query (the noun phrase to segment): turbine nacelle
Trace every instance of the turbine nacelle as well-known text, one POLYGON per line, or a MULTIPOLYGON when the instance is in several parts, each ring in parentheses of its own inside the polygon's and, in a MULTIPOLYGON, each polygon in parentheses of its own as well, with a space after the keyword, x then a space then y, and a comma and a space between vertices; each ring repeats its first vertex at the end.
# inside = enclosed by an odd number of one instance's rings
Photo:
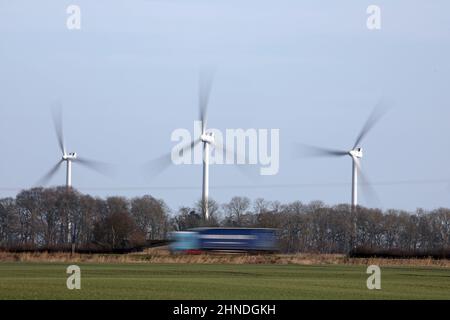
POLYGON ((214 144, 214 134, 210 132, 211 133, 205 133, 200 136, 200 140, 205 143, 214 144))
POLYGON ((354 150, 349 151, 349 155, 353 157, 354 158, 362 158, 363 156, 363 151, 361 147, 357 147, 357 148, 352 149, 354 150))
POLYGON ((67 153, 69 154, 65 154, 62 156, 62 160, 65 161, 72 160, 76 160, 77 158, 77 153, 67 153))

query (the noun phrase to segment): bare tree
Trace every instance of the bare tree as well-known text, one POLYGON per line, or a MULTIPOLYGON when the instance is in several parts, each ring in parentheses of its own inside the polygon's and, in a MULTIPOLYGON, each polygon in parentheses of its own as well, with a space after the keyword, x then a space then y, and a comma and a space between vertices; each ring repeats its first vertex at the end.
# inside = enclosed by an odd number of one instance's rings
POLYGON ((0 200, 0 247, 7 247, 12 245, 18 241, 19 224, 18 217, 18 212, 16 204, 14 198, 5 198, 0 200))
POLYGON ((242 226, 245 222, 243 218, 250 206, 250 199, 246 197, 242 197, 236 196, 231 199, 230 202, 223 205, 225 216, 228 222, 228 224, 238 226, 242 226))
MULTIPOLYGON (((213 225, 217 224, 217 220, 221 217, 219 217, 220 213, 219 209, 219 205, 214 199, 210 198, 208 200, 208 206, 209 218, 209 222, 205 221, 205 225, 213 225)), ((204 203, 200 198, 195 204, 195 211, 199 213, 205 212, 204 211, 204 203)))
POLYGON ((177 215, 172 219, 171 223, 174 230, 179 231, 189 230, 190 229, 199 227, 203 225, 203 219, 201 214, 196 212, 193 208, 185 207, 181 207, 179 210, 177 215))
POLYGON ((146 196, 135 198, 131 200, 131 213, 138 227, 145 235, 147 240, 165 239, 168 228, 168 216, 167 214, 168 208, 162 200, 158 200, 150 196, 146 195, 146 196))

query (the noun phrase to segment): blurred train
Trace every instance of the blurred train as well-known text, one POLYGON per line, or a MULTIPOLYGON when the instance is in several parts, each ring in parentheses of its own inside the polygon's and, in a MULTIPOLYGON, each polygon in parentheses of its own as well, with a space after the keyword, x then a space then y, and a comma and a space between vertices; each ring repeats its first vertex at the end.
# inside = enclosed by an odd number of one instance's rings
POLYGON ((277 230, 266 228, 196 228, 188 231, 172 232, 170 236, 171 240, 170 249, 172 253, 199 253, 203 251, 216 251, 239 252, 274 252, 278 251, 277 230))

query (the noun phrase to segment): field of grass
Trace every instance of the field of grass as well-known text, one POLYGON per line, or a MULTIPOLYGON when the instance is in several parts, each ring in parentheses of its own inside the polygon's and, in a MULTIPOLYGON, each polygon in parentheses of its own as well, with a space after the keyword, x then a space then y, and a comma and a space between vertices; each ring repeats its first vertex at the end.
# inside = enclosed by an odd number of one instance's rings
POLYGON ((66 286, 67 275, 66 271, 67 263, 0 262, 0 299, 450 299, 450 269, 434 267, 382 267, 382 290, 368 290, 366 286, 367 275, 365 266, 345 265, 325 265, 315 266, 293 265, 255 265, 175 264, 92 264, 80 263, 81 273, 81 290, 68 290, 66 286))

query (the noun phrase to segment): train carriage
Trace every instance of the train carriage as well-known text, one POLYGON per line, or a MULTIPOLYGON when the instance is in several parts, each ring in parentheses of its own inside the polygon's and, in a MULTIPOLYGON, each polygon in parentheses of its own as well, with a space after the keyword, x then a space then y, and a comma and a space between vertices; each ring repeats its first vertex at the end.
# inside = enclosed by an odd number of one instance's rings
POLYGON ((276 229, 264 228, 197 228, 188 231, 172 233, 172 242, 170 247, 173 252, 215 251, 232 251, 247 252, 272 252, 278 250, 276 229))

